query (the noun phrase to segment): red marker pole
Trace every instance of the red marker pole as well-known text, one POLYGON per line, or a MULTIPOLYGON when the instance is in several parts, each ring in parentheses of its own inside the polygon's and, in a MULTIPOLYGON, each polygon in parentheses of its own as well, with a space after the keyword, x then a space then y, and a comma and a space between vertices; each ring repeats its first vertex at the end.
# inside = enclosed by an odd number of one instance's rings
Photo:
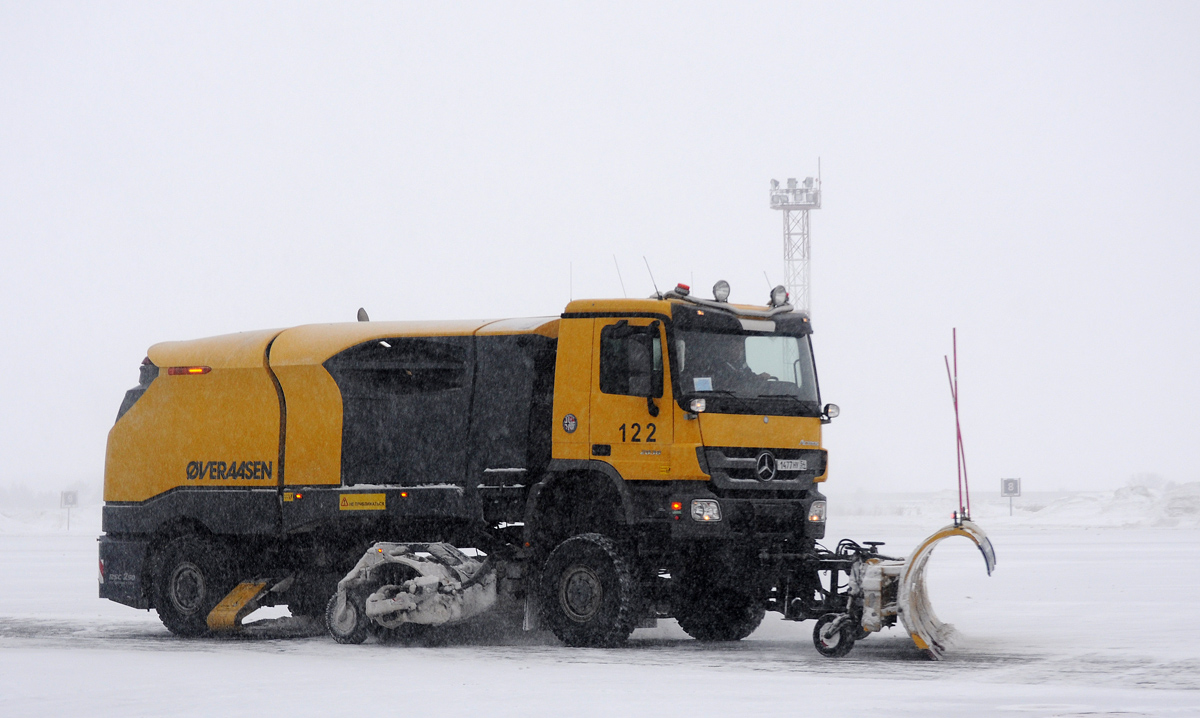
POLYGON ((954 366, 952 372, 949 357, 944 357, 955 412, 956 434, 956 466, 958 474, 959 504, 960 515, 964 518, 970 519, 969 484, 962 437, 959 410, 957 372, 957 346, 956 327, 952 331, 954 366))

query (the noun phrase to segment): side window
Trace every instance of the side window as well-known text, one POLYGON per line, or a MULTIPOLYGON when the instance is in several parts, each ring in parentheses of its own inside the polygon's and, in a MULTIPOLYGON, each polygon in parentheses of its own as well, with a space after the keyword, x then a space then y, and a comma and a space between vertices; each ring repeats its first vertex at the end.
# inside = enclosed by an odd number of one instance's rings
POLYGON ((662 352, 657 321, 646 327, 633 327, 624 320, 601 329, 599 378, 601 392, 609 394, 662 397, 662 352))

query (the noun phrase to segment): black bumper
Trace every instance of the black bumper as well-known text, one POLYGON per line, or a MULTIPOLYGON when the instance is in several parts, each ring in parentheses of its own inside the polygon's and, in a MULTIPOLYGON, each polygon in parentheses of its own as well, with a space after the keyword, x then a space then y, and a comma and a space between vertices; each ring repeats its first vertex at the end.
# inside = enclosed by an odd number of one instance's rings
POLYGON ((149 598, 146 594, 146 565, 149 541, 136 539, 119 539, 104 535, 99 538, 99 597, 107 599, 139 609, 147 609, 151 607, 149 598))
POLYGON ((680 510, 671 514, 671 536, 673 540, 720 538, 732 539, 741 538, 766 540, 775 539, 822 539, 825 534, 825 521, 808 521, 809 509, 814 501, 824 501, 825 497, 811 489, 804 498, 789 499, 777 498, 753 498, 719 497, 710 493, 688 493, 674 496, 672 501, 680 503, 680 510), (691 516, 691 506, 694 499, 717 501, 721 512, 721 521, 696 521, 691 516))

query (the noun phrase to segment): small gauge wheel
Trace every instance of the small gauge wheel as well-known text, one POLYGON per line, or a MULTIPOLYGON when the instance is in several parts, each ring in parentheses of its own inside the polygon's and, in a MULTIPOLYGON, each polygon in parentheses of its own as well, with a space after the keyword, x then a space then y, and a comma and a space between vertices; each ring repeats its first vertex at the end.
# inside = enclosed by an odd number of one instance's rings
POLYGON ((854 645, 857 629, 847 615, 828 613, 819 618, 814 628, 813 635, 814 645, 819 653, 826 657, 842 657, 848 654, 854 645))

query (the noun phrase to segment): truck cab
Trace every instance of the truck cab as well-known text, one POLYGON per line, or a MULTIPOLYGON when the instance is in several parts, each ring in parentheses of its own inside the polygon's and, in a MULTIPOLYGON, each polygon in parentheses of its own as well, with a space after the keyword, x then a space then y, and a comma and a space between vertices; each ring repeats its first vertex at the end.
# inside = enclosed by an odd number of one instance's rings
POLYGON ((822 408, 810 339, 811 327, 808 317, 787 307, 752 307, 696 299, 678 289, 646 300, 583 300, 570 303, 560 320, 554 406, 553 462, 530 502, 525 546, 550 550, 566 539, 586 531, 621 537, 643 564, 645 596, 659 616, 672 615, 692 634, 707 639, 737 639, 752 630, 772 600, 785 610, 780 585, 788 582, 779 557, 809 554, 825 528, 825 498, 818 489, 827 476, 828 462, 820 431, 836 408, 822 408))

